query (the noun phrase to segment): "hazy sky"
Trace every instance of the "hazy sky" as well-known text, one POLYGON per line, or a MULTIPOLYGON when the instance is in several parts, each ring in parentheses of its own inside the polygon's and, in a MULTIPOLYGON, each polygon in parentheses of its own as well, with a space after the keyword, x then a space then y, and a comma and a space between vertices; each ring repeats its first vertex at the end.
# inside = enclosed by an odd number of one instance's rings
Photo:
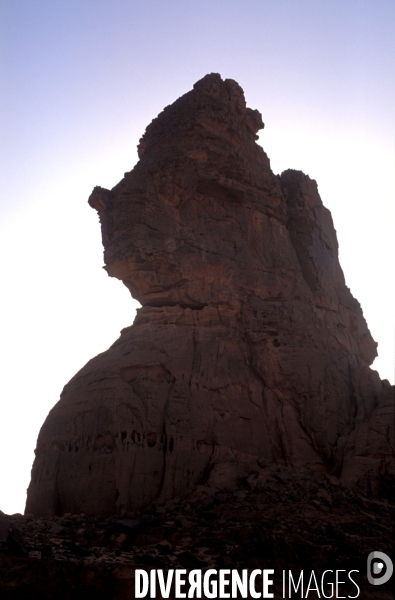
POLYGON ((0 0, 0 152, 1 175, 0 248, 2 262, 0 326, 2 377, 0 435, 0 510, 10 513, 23 511, 38 430, 66 382, 92 357, 116 340, 122 327, 132 324, 136 305, 120 281, 109 279, 103 269, 101 239, 97 215, 86 203, 93 186, 113 187, 137 161, 136 146, 147 125, 162 109, 191 88, 196 81, 211 71, 236 80, 244 89, 248 105, 261 111, 265 125, 259 141, 269 156, 275 174, 289 168, 300 169, 316 180, 324 204, 331 210, 340 243, 340 259, 349 288, 361 304, 374 338, 379 342, 379 356, 374 365, 382 377, 393 381, 394 359, 394 211, 395 3, 391 0, 138 0, 0 0))

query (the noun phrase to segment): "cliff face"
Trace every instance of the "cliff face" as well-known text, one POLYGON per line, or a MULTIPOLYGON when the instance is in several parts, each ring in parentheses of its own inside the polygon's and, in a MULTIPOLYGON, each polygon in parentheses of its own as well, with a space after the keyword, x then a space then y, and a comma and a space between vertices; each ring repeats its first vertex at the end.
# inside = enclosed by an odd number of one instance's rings
POLYGON ((60 400, 50 412, 39 434, 26 511, 33 514, 90 513, 104 514, 144 507, 155 501, 191 494, 200 483, 219 489, 230 489, 244 478, 259 478, 272 464, 307 468, 338 475, 346 485, 357 486, 365 492, 381 492, 395 471, 393 459, 393 389, 369 368, 377 352, 359 305, 346 286, 338 258, 338 245, 330 213, 322 204, 315 181, 299 172, 288 170, 279 177, 272 173, 268 158, 255 141, 263 125, 260 113, 246 107, 243 92, 237 83, 211 73, 198 82, 191 91, 166 108, 148 127, 139 145, 139 163, 110 191, 96 186, 88 202, 99 212, 107 273, 121 279, 141 305, 135 321, 106 352, 92 359, 65 387, 60 400))

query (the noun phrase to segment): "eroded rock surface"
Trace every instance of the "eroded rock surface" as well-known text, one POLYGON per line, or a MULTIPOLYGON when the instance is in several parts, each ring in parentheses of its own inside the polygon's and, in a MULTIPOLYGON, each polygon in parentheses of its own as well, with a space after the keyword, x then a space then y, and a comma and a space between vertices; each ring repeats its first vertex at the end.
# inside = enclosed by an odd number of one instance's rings
POLYGON ((383 493, 394 475, 393 414, 393 388, 369 368, 377 352, 359 305, 346 286, 338 258, 338 245, 330 213, 322 204, 315 182, 301 172, 288 170, 279 177, 272 173, 267 155, 256 142, 258 130, 264 128, 260 113, 246 107, 242 88, 235 82, 211 73, 198 82, 191 91, 166 108, 148 127, 139 145, 139 162, 112 191, 96 187, 89 200, 100 216, 107 273, 122 280, 142 306, 134 322, 107 351, 91 360, 68 384, 40 430, 26 509, 37 516, 70 513, 105 514, 140 508, 190 494, 200 483, 219 490, 231 490, 242 480, 259 474, 274 464, 330 473, 365 493, 383 493))

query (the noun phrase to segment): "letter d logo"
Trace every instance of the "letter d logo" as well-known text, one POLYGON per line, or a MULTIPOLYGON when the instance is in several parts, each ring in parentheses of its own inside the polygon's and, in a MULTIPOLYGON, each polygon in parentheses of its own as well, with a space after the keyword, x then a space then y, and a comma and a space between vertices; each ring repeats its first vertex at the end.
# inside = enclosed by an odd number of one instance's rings
POLYGON ((375 585, 381 585, 387 582, 391 577, 393 573, 393 565, 392 561, 389 556, 382 552, 376 551, 370 553, 367 560, 367 577, 370 584, 375 585), (378 578, 377 575, 381 575, 378 578))

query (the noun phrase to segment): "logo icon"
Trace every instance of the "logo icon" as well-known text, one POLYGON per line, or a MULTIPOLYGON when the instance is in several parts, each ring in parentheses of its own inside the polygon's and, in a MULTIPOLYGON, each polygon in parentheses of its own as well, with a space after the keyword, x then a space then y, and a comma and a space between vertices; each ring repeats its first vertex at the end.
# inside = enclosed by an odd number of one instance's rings
POLYGON ((393 573, 393 565, 392 561, 389 556, 382 552, 374 551, 369 554, 367 561, 367 577, 370 584, 375 585, 381 585, 387 582, 391 577, 393 573))

